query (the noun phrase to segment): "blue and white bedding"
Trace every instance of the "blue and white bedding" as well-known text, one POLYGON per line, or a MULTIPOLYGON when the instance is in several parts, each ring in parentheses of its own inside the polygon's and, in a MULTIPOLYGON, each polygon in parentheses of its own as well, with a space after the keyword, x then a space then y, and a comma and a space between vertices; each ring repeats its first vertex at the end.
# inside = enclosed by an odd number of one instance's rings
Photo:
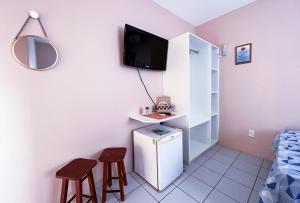
POLYGON ((300 131, 292 130, 284 130, 277 135, 273 142, 273 146, 276 151, 276 157, 273 163, 272 168, 264 185, 260 192, 260 203, 300 203, 300 131))

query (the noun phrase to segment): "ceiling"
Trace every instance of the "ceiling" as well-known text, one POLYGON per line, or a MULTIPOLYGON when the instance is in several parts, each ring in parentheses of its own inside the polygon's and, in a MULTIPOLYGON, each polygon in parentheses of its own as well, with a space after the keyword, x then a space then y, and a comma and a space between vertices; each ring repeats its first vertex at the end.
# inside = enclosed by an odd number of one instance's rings
POLYGON ((256 0, 152 0, 162 7, 168 10, 172 13, 188 22, 193 25, 196 26, 223 15, 246 5, 255 1, 256 0))

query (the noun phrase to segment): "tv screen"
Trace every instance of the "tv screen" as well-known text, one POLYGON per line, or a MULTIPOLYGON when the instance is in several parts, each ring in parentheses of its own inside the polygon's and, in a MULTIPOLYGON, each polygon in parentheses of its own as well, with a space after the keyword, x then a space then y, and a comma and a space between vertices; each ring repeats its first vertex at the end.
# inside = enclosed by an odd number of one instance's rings
POLYGON ((156 70, 166 70, 167 57, 168 47, 168 40, 162 38, 137 28, 130 25, 126 24, 124 34, 124 64, 130 66, 147 69, 156 70))

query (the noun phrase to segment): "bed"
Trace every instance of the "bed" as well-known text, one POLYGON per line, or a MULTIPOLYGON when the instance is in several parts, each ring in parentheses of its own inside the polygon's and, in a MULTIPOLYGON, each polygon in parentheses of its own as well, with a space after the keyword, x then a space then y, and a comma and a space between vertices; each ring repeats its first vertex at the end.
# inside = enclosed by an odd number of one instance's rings
POLYGON ((273 142, 273 147, 276 153, 276 156, 273 162, 272 167, 270 171, 267 179, 259 194, 260 196, 260 203, 300 203, 300 131, 294 130, 282 130, 276 137, 273 142))

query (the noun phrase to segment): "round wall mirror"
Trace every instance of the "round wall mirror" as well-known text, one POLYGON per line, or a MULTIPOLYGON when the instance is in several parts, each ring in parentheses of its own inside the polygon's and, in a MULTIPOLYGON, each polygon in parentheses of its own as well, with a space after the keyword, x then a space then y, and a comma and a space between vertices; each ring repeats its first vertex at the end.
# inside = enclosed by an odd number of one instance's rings
POLYGON ((47 39, 37 36, 31 35, 27 35, 29 36, 23 36, 19 38, 18 38, 14 41, 12 46, 12 50, 14 57, 18 63, 19 63, 23 66, 34 70, 43 70, 52 68, 57 62, 58 58, 58 54, 55 48, 47 39))

